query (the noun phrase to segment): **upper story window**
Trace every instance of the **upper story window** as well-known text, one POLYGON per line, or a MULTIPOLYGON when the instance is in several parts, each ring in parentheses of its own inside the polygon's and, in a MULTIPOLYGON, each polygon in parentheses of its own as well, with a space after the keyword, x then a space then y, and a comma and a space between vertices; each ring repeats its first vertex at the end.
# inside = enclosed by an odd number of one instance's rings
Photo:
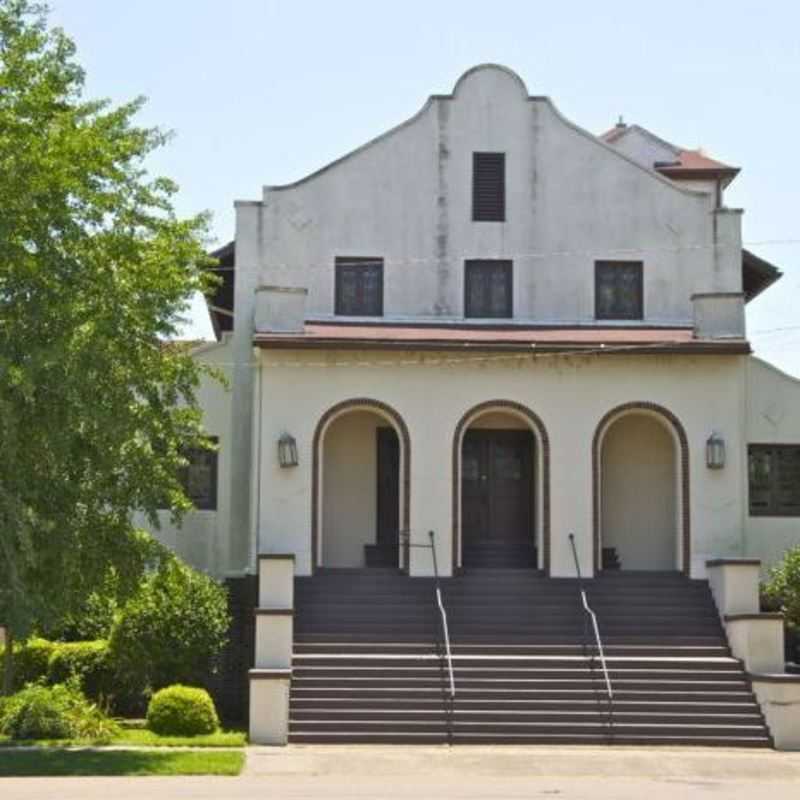
POLYGON ((379 258, 351 257, 337 257, 335 265, 335 314, 345 316, 383 316, 383 260, 379 258))
POLYGON ((643 320, 643 263, 638 261, 595 261, 595 315, 597 320, 643 320))
MULTIPOLYGON (((181 470, 180 479, 187 496, 199 510, 217 510, 217 493, 218 451, 198 448, 191 448, 185 454, 189 464, 181 470)), ((216 445, 218 441, 217 437, 210 437, 216 445)))
POLYGON ((465 317, 486 318, 510 318, 513 314, 513 285, 512 264, 511 260, 466 260, 465 265, 465 317))
POLYGON ((800 445, 749 445, 749 507, 751 516, 800 516, 800 445))
POLYGON ((505 221, 505 154, 494 152, 473 152, 472 206, 472 221, 505 221))

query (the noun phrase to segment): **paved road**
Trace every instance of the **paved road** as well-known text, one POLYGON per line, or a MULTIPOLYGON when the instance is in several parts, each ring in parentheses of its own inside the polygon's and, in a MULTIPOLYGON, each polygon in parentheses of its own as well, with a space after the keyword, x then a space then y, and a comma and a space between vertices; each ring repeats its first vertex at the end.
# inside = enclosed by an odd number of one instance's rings
POLYGON ((47 799, 77 800, 236 800, 242 798, 352 800, 485 798, 512 800, 519 798, 555 798, 559 800, 673 800, 687 798, 717 798, 727 800, 779 800, 800 798, 800 754, 716 749, 680 749, 513 747, 293 747, 283 749, 251 748, 245 774, 239 778, 137 778, 0 779, 0 798, 11 800, 47 799))

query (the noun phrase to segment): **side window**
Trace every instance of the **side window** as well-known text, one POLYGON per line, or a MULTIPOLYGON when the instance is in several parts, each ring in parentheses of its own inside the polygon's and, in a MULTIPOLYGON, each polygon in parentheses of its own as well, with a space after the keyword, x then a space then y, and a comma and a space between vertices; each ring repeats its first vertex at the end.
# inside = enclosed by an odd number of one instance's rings
POLYGON ((472 221, 505 221, 505 153, 499 152, 473 152, 472 200, 472 221))
POLYGON ((749 462, 749 508, 751 516, 780 516, 791 517, 800 516, 800 445, 750 445, 748 450, 749 462))
POLYGON ((379 258, 349 257, 337 257, 335 265, 335 314, 345 316, 383 316, 383 260, 379 258))
MULTIPOLYGON (((199 510, 217 510, 217 502, 218 451, 191 448, 186 454, 189 463, 181 472, 180 478, 186 494, 199 510)), ((215 444, 219 444, 217 437, 211 437, 215 444)))
POLYGON ((636 261, 595 261, 595 315, 597 320, 640 320, 644 318, 643 299, 643 263, 636 261))
POLYGON ((513 287, 512 264, 511 260, 466 260, 465 265, 465 302, 464 311, 465 317, 482 318, 511 318, 513 314, 513 287))

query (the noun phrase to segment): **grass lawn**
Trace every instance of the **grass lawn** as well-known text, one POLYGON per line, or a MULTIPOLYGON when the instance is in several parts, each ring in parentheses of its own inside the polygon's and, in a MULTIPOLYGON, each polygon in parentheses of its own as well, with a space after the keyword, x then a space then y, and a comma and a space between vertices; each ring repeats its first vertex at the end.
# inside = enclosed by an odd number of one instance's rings
POLYGON ((233 776, 240 774, 246 756, 243 751, 167 751, 71 750, 52 748, 47 748, 34 751, 21 751, 7 750, 0 753, 0 777, 25 776, 138 776, 216 775, 233 776))
POLYGON ((243 747, 246 743, 246 733, 239 731, 222 731, 212 734, 190 737, 160 736, 144 728, 123 727, 122 733, 110 741, 97 742, 89 740, 12 740, 8 737, 0 735, 0 747, 19 747, 30 746, 53 747, 78 746, 101 746, 105 745, 155 747, 199 747, 208 748, 219 747, 234 748, 243 747))

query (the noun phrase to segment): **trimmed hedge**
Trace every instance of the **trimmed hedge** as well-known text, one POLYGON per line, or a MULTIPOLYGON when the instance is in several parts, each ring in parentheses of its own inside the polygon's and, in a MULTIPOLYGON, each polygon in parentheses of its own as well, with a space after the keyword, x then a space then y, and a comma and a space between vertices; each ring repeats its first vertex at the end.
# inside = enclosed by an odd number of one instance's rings
MULTIPOLYGON (((18 691, 23 688, 29 683, 40 681, 47 678, 49 659, 57 644, 41 638, 34 637, 23 643, 15 643, 13 651, 14 655, 14 670, 13 691, 18 691)), ((0 648, 0 665, 4 662, 5 648, 0 648)))
POLYGON ((150 730, 159 735, 188 736, 214 733, 219 727, 219 721, 213 701, 206 690, 182 685, 173 685, 160 690, 154 694, 150 701, 147 712, 147 723, 150 730))
POLYGON ((73 678, 78 680, 82 690, 89 698, 100 702, 109 700, 115 693, 115 671, 109 653, 108 641, 103 640, 95 641, 60 643, 55 646, 48 662, 47 679, 50 684, 61 683, 73 678))
MULTIPOLYGON (((93 701, 106 702, 115 694, 115 670, 109 652, 108 642, 104 640, 60 643, 38 638, 32 638, 26 642, 14 645, 14 671, 13 690, 17 692, 34 683, 60 684, 75 678, 84 693, 93 701)), ((4 655, 4 649, 0 647, 0 665, 4 655)))

